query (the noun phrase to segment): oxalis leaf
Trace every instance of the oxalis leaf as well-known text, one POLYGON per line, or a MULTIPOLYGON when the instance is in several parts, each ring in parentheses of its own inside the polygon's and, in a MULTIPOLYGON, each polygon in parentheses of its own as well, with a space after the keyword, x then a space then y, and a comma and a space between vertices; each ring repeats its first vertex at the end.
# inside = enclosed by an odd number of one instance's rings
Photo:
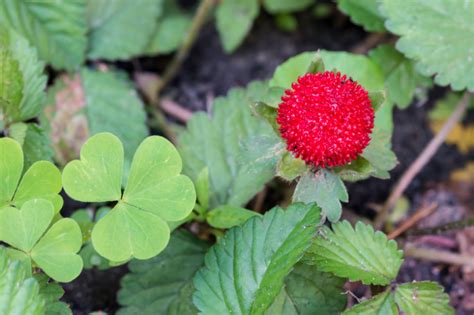
POLYGON ((0 314, 7 315, 27 314, 38 315, 44 314, 45 310, 45 302, 43 298, 39 293, 40 287, 34 278, 28 277, 24 266, 18 261, 13 261, 9 259, 5 249, 0 246, 0 314))
POLYGON ((194 282, 196 289, 193 300, 199 311, 205 314, 263 314, 283 287, 285 277, 301 257, 308 246, 315 231, 315 225, 319 223, 319 210, 315 205, 293 204, 286 211, 277 207, 264 214, 263 218, 255 217, 250 219, 240 227, 236 227, 228 231, 222 240, 210 249, 205 258, 205 266, 195 275, 194 282))
POLYGON ((56 213, 62 208, 63 201, 59 194, 62 188, 60 171, 52 163, 45 161, 36 162, 22 175, 24 166, 23 157, 23 153, 20 145, 15 140, 8 138, 0 138, 0 176, 2 183, 0 186, 0 213, 3 207, 14 206, 19 208, 26 202, 33 199, 39 198, 48 200, 52 202, 56 213))
POLYGON ((448 1, 444 0, 431 1, 415 0, 400 1, 380 0, 380 12, 387 17, 386 27, 392 32, 400 36, 396 44, 397 49, 404 53, 408 57, 414 59, 417 63, 417 69, 422 73, 429 76, 435 75, 435 82, 440 85, 451 85, 453 90, 460 90, 467 89, 474 92, 474 30, 471 26, 474 13, 474 2, 461 0, 448 1))
POLYGON ((377 0, 338 0, 338 8, 346 14, 350 16, 351 21, 356 24, 363 26, 364 29, 369 32, 381 32, 385 31, 384 24, 384 19, 379 12, 377 6, 377 0))
POLYGON ((256 99, 263 98, 268 92, 268 85, 262 82, 255 82, 248 85, 247 89, 236 88, 231 90, 226 97, 217 98, 214 103, 212 119, 205 113, 195 113, 188 123, 187 128, 179 137, 178 148, 183 159, 184 173, 196 180, 203 169, 208 166, 210 189, 209 204, 211 208, 226 204, 241 206, 250 200, 256 193, 262 189, 264 184, 273 177, 278 155, 278 140, 268 123, 253 116, 248 104, 256 99), (264 147, 266 155, 254 154, 264 147), (247 144, 259 142, 258 146, 247 144))
POLYGON ((330 272, 340 277, 348 278, 352 281, 360 281, 365 284, 387 285, 395 278, 402 263, 402 251, 397 249, 396 241, 390 240, 381 232, 375 232, 371 226, 358 222, 354 229, 347 220, 332 224, 332 230, 327 227, 321 227, 319 235, 315 240, 308 251, 306 259, 308 263, 315 264, 323 271, 330 272))
POLYGON ((124 159, 124 150, 121 141, 115 136, 109 133, 99 133, 88 140, 81 149, 81 158, 67 164, 63 172, 64 189, 71 198, 85 202, 105 202, 118 201, 114 208, 95 224, 91 234, 93 246, 101 256, 115 262, 122 262, 134 257, 140 259, 148 259, 160 253, 166 246, 169 240, 170 232, 167 222, 178 221, 187 217, 194 207, 196 196, 193 184, 189 178, 180 174, 182 166, 180 156, 172 144, 164 138, 156 136, 146 138, 139 146, 134 156, 127 184, 123 195, 121 188, 124 159))
POLYGON ((37 49, 41 58, 51 64, 55 69, 66 69, 70 70, 79 65, 83 62, 85 56, 86 40, 86 28, 84 16, 85 10, 85 2, 81 0, 43 1, 15 0, 5 0, 0 2, 0 21, 5 26, 18 32, 28 39, 37 49))
POLYGON ((0 240, 23 252, 24 259, 31 260, 53 279, 62 282, 69 282, 79 275, 83 266, 82 259, 76 254, 79 250, 82 244, 82 236, 79 227, 75 221, 67 218, 58 220, 50 227, 52 221, 55 213, 52 203, 46 200, 38 199, 34 199, 26 202, 22 205, 21 210, 16 208, 10 207, 0 209, 0 240))
POLYGON ((143 261, 133 260, 129 265, 131 272, 122 278, 121 289, 118 294, 118 301, 123 307, 119 310, 118 315, 137 314, 149 315, 160 314, 188 314, 186 315, 197 314, 197 310, 192 303, 192 295, 194 288, 192 280, 196 272, 204 263, 204 256, 209 246, 207 243, 199 240, 188 232, 177 231, 172 234, 169 246, 158 256, 149 260, 143 261))
MULTIPOLYGON (((46 76, 43 75, 44 63, 39 61, 35 49, 29 46, 27 40, 14 31, 0 28, 0 63, 2 70, 0 77, 0 109, 3 113, 5 122, 11 123, 28 120, 38 115, 44 106, 44 91, 46 84, 46 76)), ((7 1, 0 4, 0 8, 8 2, 7 1)))

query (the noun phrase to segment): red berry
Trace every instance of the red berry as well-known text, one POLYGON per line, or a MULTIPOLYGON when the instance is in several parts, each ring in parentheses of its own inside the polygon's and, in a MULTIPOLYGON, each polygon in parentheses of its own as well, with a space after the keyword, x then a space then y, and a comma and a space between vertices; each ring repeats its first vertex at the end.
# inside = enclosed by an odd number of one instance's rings
POLYGON ((344 165, 357 158, 363 151, 370 141, 370 136, 374 122, 374 112, 367 91, 356 82, 339 73, 327 72, 314 74, 308 73, 298 78, 297 82, 293 83, 291 89, 286 90, 278 109, 277 121, 282 138, 286 139, 287 149, 310 165, 323 168, 344 165))

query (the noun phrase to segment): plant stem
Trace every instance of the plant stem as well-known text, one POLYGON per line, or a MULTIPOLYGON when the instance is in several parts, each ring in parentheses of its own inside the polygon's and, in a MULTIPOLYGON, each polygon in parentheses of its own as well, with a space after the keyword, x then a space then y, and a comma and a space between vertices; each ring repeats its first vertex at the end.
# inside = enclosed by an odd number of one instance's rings
POLYGON ((390 212, 400 197, 415 177, 430 160, 444 141, 444 140, 455 125, 461 118, 466 110, 472 94, 466 91, 453 112, 437 135, 431 140, 418 157, 405 172, 395 186, 386 202, 374 220, 374 226, 379 230, 383 225, 390 212))
POLYGON ((468 227, 474 226, 474 217, 470 217, 472 218, 462 219, 464 220, 455 221, 442 225, 435 227, 420 229, 418 229, 411 231, 410 230, 407 234, 411 236, 430 235, 435 235, 442 234, 449 231, 456 230, 460 230, 465 228, 468 227))
POLYGON ((393 239, 404 233, 406 231, 413 226, 422 219, 429 215, 430 214, 436 209, 437 205, 436 203, 433 203, 428 206, 423 207, 418 210, 409 218, 405 221, 396 229, 388 235, 388 239, 393 239))
POLYGON ((386 33, 371 33, 371 34, 367 36, 364 40, 351 49, 352 52, 356 54, 366 54, 370 49, 374 47, 385 39, 387 35, 386 33))
POLYGON ((418 247, 408 244, 406 244, 404 251, 406 256, 437 262, 441 262, 449 264, 458 265, 462 265, 467 266, 474 267, 474 260, 472 256, 453 253, 447 251, 443 251, 425 248, 418 247))

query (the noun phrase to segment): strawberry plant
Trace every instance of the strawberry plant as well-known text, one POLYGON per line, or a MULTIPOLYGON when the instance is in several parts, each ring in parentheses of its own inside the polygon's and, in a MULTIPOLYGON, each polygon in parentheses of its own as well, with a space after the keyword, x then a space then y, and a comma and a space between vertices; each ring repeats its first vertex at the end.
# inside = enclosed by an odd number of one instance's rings
MULTIPOLYGON (((405 192, 421 170, 428 164, 453 128, 473 106, 474 62, 473 1, 457 0, 338 0, 333 2, 309 0, 205 0, 199 1, 151 0, 70 0, 54 1, 2 0, 0 10, 0 314, 80 314, 94 312, 116 314, 442 314, 462 313, 467 306, 457 303, 454 286, 433 270, 446 270, 446 265, 462 265, 448 271, 466 276, 474 263, 463 229, 471 226, 469 202, 459 221, 440 219, 435 210, 444 211, 438 200, 415 210, 416 198, 405 192), (407 164, 400 147, 400 114, 425 117, 425 105, 444 92, 447 96, 430 109, 426 118, 432 120, 433 139, 407 164), (332 29, 327 44, 311 43, 288 48, 288 37, 301 44, 309 22, 332 29), (362 189, 371 195, 374 184, 386 188, 381 201, 359 209, 352 204, 362 189), (236 76, 213 98, 210 85, 231 75, 247 63, 253 63, 248 81, 236 76), (199 98, 205 90, 205 111, 191 111, 192 104, 179 104, 180 97, 199 98), (357 46, 340 48, 341 22, 357 46), (457 229, 456 240, 441 236, 423 238, 418 235, 440 234, 457 229), (278 50, 277 61, 256 51, 261 48, 278 50), (87 290, 98 282, 112 298, 87 290), (420 276, 426 259, 438 264, 420 276), (272 67, 262 76, 260 69, 269 63, 272 67), (199 49, 212 52, 210 57, 199 49)), ((418 133, 432 135, 426 126, 403 122, 418 133)), ((459 144, 465 160, 469 159, 470 146, 459 144)))

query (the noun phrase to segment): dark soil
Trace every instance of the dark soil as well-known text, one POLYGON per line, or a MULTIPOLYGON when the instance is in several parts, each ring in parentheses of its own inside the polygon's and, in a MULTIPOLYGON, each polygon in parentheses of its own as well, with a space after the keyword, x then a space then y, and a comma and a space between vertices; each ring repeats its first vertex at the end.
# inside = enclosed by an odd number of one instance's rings
MULTIPOLYGON (((276 66, 288 58, 298 53, 320 49, 348 51, 367 36, 363 30, 341 17, 328 19, 317 20, 308 13, 298 14, 299 28, 296 32, 288 33, 278 30, 271 16, 263 15, 259 17, 250 35, 236 52, 230 55, 226 54, 221 47, 215 27, 210 22, 204 29, 177 77, 165 91, 166 96, 173 98, 176 102, 192 110, 206 110, 209 102, 216 96, 225 95, 230 88, 245 85, 253 80, 270 78, 276 66)), ((395 110, 394 117, 395 130, 393 138, 393 147, 399 159, 399 164, 391 173, 393 179, 386 181, 372 179, 349 185, 350 202, 346 206, 363 215, 373 215, 367 207, 368 203, 380 203, 384 201, 394 183, 420 152, 432 137, 427 124, 427 111, 438 97, 444 93, 444 89, 437 89, 430 94, 429 102, 422 106, 412 106, 403 111, 395 110)), ((100 310, 113 314, 118 308, 116 297, 121 276, 127 272, 127 268, 123 266, 105 271, 85 270, 79 278, 65 286, 66 293, 63 299, 70 304, 75 314, 87 314, 88 312, 100 310)), ((452 147, 443 145, 431 162, 427 165, 408 188, 406 195, 411 198, 425 189, 428 184, 446 180, 452 170, 463 165, 465 158, 452 147)), ((129 71, 140 70, 159 72, 164 68, 169 57, 135 59, 134 63, 121 63, 119 66, 129 71)), ((422 276, 423 279, 443 280, 443 274, 435 274, 428 263, 422 276)), ((68 204, 66 212, 79 208, 79 204, 68 204)), ((400 278, 408 278, 410 267, 405 269, 400 278)))

